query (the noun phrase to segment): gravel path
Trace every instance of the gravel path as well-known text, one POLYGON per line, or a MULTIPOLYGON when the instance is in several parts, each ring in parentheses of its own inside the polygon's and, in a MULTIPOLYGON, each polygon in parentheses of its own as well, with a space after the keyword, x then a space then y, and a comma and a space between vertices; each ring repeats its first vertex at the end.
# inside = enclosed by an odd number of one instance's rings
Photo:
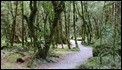
MULTIPOLYGON (((77 41, 78 43, 78 45, 80 49, 80 51, 74 52, 69 52, 66 57, 62 58, 59 62, 53 63, 48 63, 37 66, 36 70, 37 69, 70 69, 75 68, 75 67, 80 65, 82 63, 88 60, 88 58, 92 57, 93 56, 92 53, 92 47, 86 47, 81 44, 81 41, 77 41)), ((75 47, 75 41, 74 40, 70 40, 72 48, 73 47, 75 47)))

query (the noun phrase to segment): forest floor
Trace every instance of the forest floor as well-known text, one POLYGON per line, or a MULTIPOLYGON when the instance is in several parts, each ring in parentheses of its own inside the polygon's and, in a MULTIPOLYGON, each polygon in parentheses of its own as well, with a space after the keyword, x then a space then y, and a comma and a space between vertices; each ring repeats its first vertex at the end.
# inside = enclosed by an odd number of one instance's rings
MULTIPOLYGON (((81 41, 77 41, 78 45, 80 49, 80 51, 74 51, 68 52, 68 54, 63 58, 58 60, 58 62, 54 63, 50 63, 42 64, 36 67, 38 68, 35 69, 71 69, 75 68, 81 64, 85 62, 90 58, 93 56, 92 51, 92 47, 85 47, 85 46, 81 44, 81 41)), ((73 47, 75 47, 75 41, 74 40, 70 40, 72 48, 73 47)))
MULTIPOLYGON (((38 66, 33 68, 35 69, 71 69, 75 68, 85 62, 90 58, 93 56, 92 49, 92 47, 88 47, 81 44, 81 41, 77 41, 80 51, 69 51, 66 55, 65 57, 59 58, 58 58, 56 62, 49 63, 45 63, 38 65, 36 65, 38 66)), ((16 70, 16 68, 19 69, 17 68, 22 69, 29 69, 31 68, 23 67, 23 65, 18 63, 14 63, 10 64, 6 62, 10 59, 5 58, 1 58, 1 67, 4 68, 4 66, 9 65, 11 65, 7 67, 10 68, 13 66, 16 70)), ((75 47, 75 41, 74 40, 70 40, 71 44, 71 47, 75 47)), ((12 54, 12 52, 7 52, 5 53, 4 51, 4 54, 12 54)), ((60 46, 57 47, 61 48, 61 44, 60 46)), ((2 55, 2 50, 1 53, 2 55)))

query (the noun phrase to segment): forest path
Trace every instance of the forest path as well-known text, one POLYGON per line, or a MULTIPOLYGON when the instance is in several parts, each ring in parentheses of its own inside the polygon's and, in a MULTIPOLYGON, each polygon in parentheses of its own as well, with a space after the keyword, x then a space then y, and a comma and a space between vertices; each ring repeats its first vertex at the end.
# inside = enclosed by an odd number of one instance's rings
MULTIPOLYGON (((80 51, 69 51, 66 55, 65 57, 57 58, 56 62, 54 63, 46 63, 39 65, 35 68, 33 69, 70 69, 75 68, 75 67, 80 65, 82 63, 88 60, 88 58, 92 57, 93 56, 92 53, 92 47, 85 47, 85 46, 81 44, 81 41, 77 41, 78 45, 80 49, 80 51)), ((32 69, 30 68, 21 66, 21 64, 15 63, 10 64, 15 67, 13 68, 16 69, 32 69)), ((1 58, 1 66, 4 68, 6 65, 8 61, 8 58, 1 58)), ((3 55, 9 55, 13 54, 13 52, 4 52, 4 54, 3 53, 3 51, 1 51, 2 56, 3 55)), ((71 44, 71 47, 75 47, 75 41, 74 40, 70 40, 71 44)), ((61 45, 58 45, 58 48, 61 48, 61 45)), ((65 48, 67 48, 67 45, 64 45, 65 48)))
MULTIPOLYGON (((85 46, 81 44, 81 41, 77 41, 78 45, 80 49, 80 51, 74 51, 76 52, 73 51, 69 52, 66 56, 58 61, 59 62, 53 63, 48 63, 42 64, 36 67, 36 69, 70 69, 75 68, 75 67, 80 65, 80 64, 85 62, 86 61, 91 57, 93 56, 92 51, 92 47, 85 47, 85 46)), ((71 47, 75 47, 75 41, 74 40, 70 40, 71 44, 71 47)))

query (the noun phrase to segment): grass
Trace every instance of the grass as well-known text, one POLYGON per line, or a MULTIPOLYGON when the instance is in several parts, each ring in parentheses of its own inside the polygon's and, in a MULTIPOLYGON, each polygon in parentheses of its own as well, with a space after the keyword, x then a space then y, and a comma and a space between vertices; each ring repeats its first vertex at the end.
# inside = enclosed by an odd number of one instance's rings
POLYGON ((80 49, 76 47, 74 47, 70 50, 73 51, 80 51, 80 49))
POLYGON ((16 62, 17 57, 18 58, 21 58, 23 56, 19 54, 14 54, 6 57, 9 58, 9 62, 11 63, 16 62))
POLYGON ((49 51, 50 54, 48 55, 54 56, 52 55, 62 57, 66 55, 68 51, 71 51, 69 49, 65 49, 57 48, 55 49, 53 51, 53 49, 49 51))
POLYGON ((10 69, 14 68, 15 65, 12 63, 15 63, 17 58, 20 58, 21 56, 22 55, 16 53, 14 54, 8 55, 10 54, 6 55, 5 54, 1 55, 1 58, 6 59, 8 60, 4 62, 3 63, 1 67, 3 69, 10 69))
POLYGON ((1 65, 1 69, 13 69, 14 67, 14 65, 10 64, 12 63, 6 62, 2 67, 1 65))

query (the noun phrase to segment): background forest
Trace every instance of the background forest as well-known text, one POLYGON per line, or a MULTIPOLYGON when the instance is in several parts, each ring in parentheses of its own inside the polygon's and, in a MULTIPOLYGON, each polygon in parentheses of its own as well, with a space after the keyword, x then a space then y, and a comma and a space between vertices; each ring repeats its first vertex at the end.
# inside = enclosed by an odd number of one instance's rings
POLYGON ((26 61, 26 59, 21 58, 27 56, 28 54, 27 62, 28 60, 27 66, 29 67, 33 66, 35 60, 39 60, 36 63, 39 61, 43 61, 45 60, 50 62, 49 57, 51 56, 56 57, 60 57, 60 55, 55 53, 62 50, 61 55, 62 53, 70 50, 77 51, 79 50, 78 46, 77 41, 82 41, 82 45, 89 46, 93 47, 93 57, 86 63, 82 64, 78 67, 76 68, 83 69, 111 69, 115 68, 116 69, 120 69, 121 67, 121 1, 1 1, 1 50, 4 52, 12 51, 16 53, 15 55, 11 55, 7 56, 3 55, 0 56, 4 58, 6 57, 10 58, 10 62, 11 63, 7 66, 1 68, 11 68, 10 64, 15 61, 19 62, 26 61), (70 44, 71 39, 75 40, 76 47, 72 48, 70 44), (59 50, 57 46, 59 44, 61 44, 61 49, 59 50), (68 44, 65 48, 64 44, 68 44))

